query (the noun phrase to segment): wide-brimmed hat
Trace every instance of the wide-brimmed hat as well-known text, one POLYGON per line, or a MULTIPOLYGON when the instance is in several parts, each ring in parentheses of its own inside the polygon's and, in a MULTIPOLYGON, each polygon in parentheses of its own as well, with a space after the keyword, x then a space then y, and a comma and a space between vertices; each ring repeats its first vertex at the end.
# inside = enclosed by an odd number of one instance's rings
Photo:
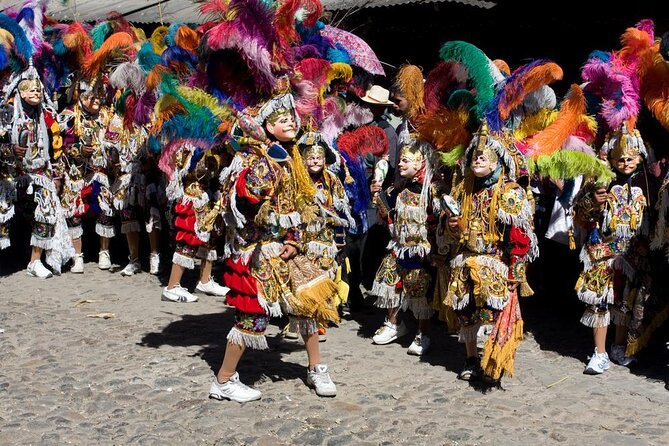
POLYGON ((370 104, 379 105, 394 105, 394 103, 389 100, 390 95, 390 91, 378 85, 373 85, 360 100, 370 104))

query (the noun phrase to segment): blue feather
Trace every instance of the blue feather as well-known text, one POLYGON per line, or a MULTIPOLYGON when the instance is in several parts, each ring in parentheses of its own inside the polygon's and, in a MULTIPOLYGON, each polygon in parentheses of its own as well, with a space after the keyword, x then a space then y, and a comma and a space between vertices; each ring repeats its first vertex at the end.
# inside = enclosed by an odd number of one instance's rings
POLYGON ((53 48, 54 54, 57 56, 64 56, 68 53, 68 49, 64 45, 63 41, 60 38, 54 43, 53 48))
POLYGON ((206 150, 200 147, 197 147, 193 153, 191 157, 189 166, 188 171, 190 172, 194 171, 195 168, 197 164, 200 160, 204 154, 206 150))
POLYGON ((161 63, 164 65, 169 67, 171 62, 185 62, 192 68, 197 65, 197 61, 196 56, 180 47, 176 46, 172 46, 167 48, 161 55, 161 63))
POLYGON ((90 35, 92 39, 93 43, 93 51, 98 50, 102 45, 109 34, 113 31, 109 22, 105 21, 98 24, 91 30, 90 35))
POLYGON ((1 44, 0 45, 0 70, 4 70, 7 66, 9 63, 9 59, 8 59, 5 47, 1 44))
POLYGON ((595 50, 591 52, 587 58, 588 60, 591 59, 597 59, 605 62, 609 62, 611 59, 611 53, 600 50, 595 50))
POLYGON ((161 62, 161 57, 154 52, 151 42, 145 42, 141 47, 137 54, 137 62, 144 72, 148 73, 155 65, 161 62))
POLYGON ((175 37, 178 30, 181 26, 185 26, 181 23, 174 23, 169 26, 169 27, 167 32, 164 38, 164 42, 168 47, 176 45, 175 44, 175 37))
POLYGON ((148 140, 148 148, 151 153, 160 153, 162 149, 162 146, 157 138, 153 135, 151 135, 148 140))
POLYGON ((14 38, 14 47, 16 54, 26 62, 32 58, 33 52, 33 48, 31 43, 26 35, 24 30, 20 27, 16 21, 4 14, 0 13, 0 27, 8 31, 14 38))
POLYGON ((336 43, 334 48, 328 48, 326 52, 326 58, 329 62, 333 63, 340 62, 344 63, 351 64, 352 60, 350 55, 346 49, 340 44, 336 43))
POLYGON ((20 23, 24 19, 30 28, 34 28, 35 24, 34 22, 35 16, 34 10, 32 8, 26 7, 22 9, 21 10, 15 19, 17 23, 20 23))
POLYGON ((521 95, 523 86, 521 81, 529 71, 539 66, 552 62, 547 59, 539 59, 522 66, 514 71, 510 76, 505 79, 503 86, 498 88, 491 105, 486 114, 486 118, 490 129, 496 132, 501 132, 505 124, 499 114, 500 106, 504 104, 508 99, 506 88, 508 86, 511 90, 510 95, 514 97, 521 95))

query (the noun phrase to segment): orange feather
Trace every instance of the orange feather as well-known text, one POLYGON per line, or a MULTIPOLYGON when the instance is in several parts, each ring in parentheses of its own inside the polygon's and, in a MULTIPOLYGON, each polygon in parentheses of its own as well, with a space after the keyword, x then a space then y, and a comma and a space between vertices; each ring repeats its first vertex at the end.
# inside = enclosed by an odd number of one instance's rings
POLYGON ((184 49, 193 53, 196 53, 200 40, 200 34, 196 31, 186 26, 182 26, 178 28, 175 37, 175 44, 184 49))
POLYGON ((659 52, 659 47, 656 45, 653 50, 646 53, 642 59, 641 76, 641 87, 640 92, 644 102, 652 114, 665 129, 669 130, 669 64, 662 56, 659 52))
POLYGON ((529 156, 537 158, 540 155, 548 155, 560 149, 569 136, 574 133, 582 121, 582 117, 586 109, 586 100, 583 92, 577 84, 572 84, 566 98, 561 104, 560 111, 557 117, 547 128, 530 138, 528 142, 530 146, 529 156))
POLYGON ((126 32, 120 32, 110 35, 104 42, 98 50, 93 53, 89 59, 84 62, 83 69, 83 74, 89 78, 93 78, 103 71, 111 61, 122 56, 126 56, 129 51, 133 49, 134 38, 126 32))
POLYGON ((419 116, 416 121, 416 126, 421 139, 431 143, 437 151, 448 151, 461 144, 467 145, 471 139, 472 135, 466 128, 469 117, 469 111, 462 109, 449 109, 440 105, 440 108, 426 113, 419 116))

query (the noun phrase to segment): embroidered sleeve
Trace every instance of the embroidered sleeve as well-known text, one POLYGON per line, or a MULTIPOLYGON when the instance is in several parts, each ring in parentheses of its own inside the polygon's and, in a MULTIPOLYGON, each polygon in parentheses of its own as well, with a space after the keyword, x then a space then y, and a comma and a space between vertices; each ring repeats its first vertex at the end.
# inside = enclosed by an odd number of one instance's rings
POLYGON ((499 221, 504 224, 512 228, 511 233, 516 234, 516 238, 522 237, 528 239, 528 247, 526 251, 519 255, 523 260, 530 261, 534 259, 538 256, 538 241, 533 226, 533 218, 534 210, 532 205, 528 199, 524 190, 517 184, 513 182, 508 182, 503 185, 500 192, 497 215, 499 221))

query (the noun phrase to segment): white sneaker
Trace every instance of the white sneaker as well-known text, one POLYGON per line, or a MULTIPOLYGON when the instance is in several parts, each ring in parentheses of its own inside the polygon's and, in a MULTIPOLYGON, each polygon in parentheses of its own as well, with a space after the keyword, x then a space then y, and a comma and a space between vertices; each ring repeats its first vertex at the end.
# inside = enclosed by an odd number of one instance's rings
POLYGON ((98 265, 99 269, 103 270, 107 270, 111 268, 112 264, 111 263, 110 255, 108 250, 104 250, 99 252, 99 256, 98 265))
POLYGON ((71 273, 80 274, 84 273, 84 263, 83 254, 76 254, 74 258, 73 266, 69 269, 71 273))
POLYGON ((317 395, 331 397, 336 396, 336 386, 330 377, 327 365, 323 364, 315 365, 314 370, 309 370, 307 378, 307 386, 314 388, 317 395))
POLYGON ((226 296, 230 290, 228 287, 222 286, 215 282, 213 278, 210 278, 208 282, 204 283, 203 284, 200 280, 196 286, 196 290, 204 293, 208 295, 222 297, 226 296))
POLYGON ((162 293, 161 300, 166 301, 178 302, 183 303, 187 303, 196 302, 198 299, 198 297, 191 294, 188 290, 178 285, 171 289, 164 288, 162 293))
POLYGON ((611 352, 610 359, 615 363, 627 367, 633 364, 637 359, 633 356, 625 356, 626 346, 624 345, 613 345, 611 348, 611 352))
POLYGON ((129 264, 119 273, 123 276, 134 276, 132 275, 142 272, 140 263, 136 260, 131 260, 129 264))
POLYGON ((44 279, 52 277, 52 272, 47 269, 42 263, 41 260, 34 260, 28 264, 27 269, 27 274, 31 276, 40 278, 44 279))
POLYGON ((608 355, 606 352, 602 353, 598 353, 597 348, 595 348, 595 352, 591 357, 583 373, 585 374, 594 375, 602 374, 602 373, 610 368, 610 363, 608 355))
POLYGON ((407 351, 408 354, 413 355, 420 356, 427 352, 430 346, 430 338, 424 334, 418 333, 409 347, 407 351))
POLYGON ((220 400, 225 399, 242 403, 261 399, 262 394, 261 392, 242 383, 239 378, 239 374, 236 372, 229 380, 224 383, 219 383, 215 376, 210 388, 209 393, 209 398, 220 400))
POLYGON ((149 269, 150 274, 156 275, 159 273, 160 263, 160 255, 157 253, 151 253, 150 256, 150 271, 149 269))
POLYGON ((407 334, 407 329, 403 322, 398 325, 393 324, 386 319, 383 326, 378 329, 373 337, 373 343, 380 345, 384 345, 390 343, 403 336, 407 334))

